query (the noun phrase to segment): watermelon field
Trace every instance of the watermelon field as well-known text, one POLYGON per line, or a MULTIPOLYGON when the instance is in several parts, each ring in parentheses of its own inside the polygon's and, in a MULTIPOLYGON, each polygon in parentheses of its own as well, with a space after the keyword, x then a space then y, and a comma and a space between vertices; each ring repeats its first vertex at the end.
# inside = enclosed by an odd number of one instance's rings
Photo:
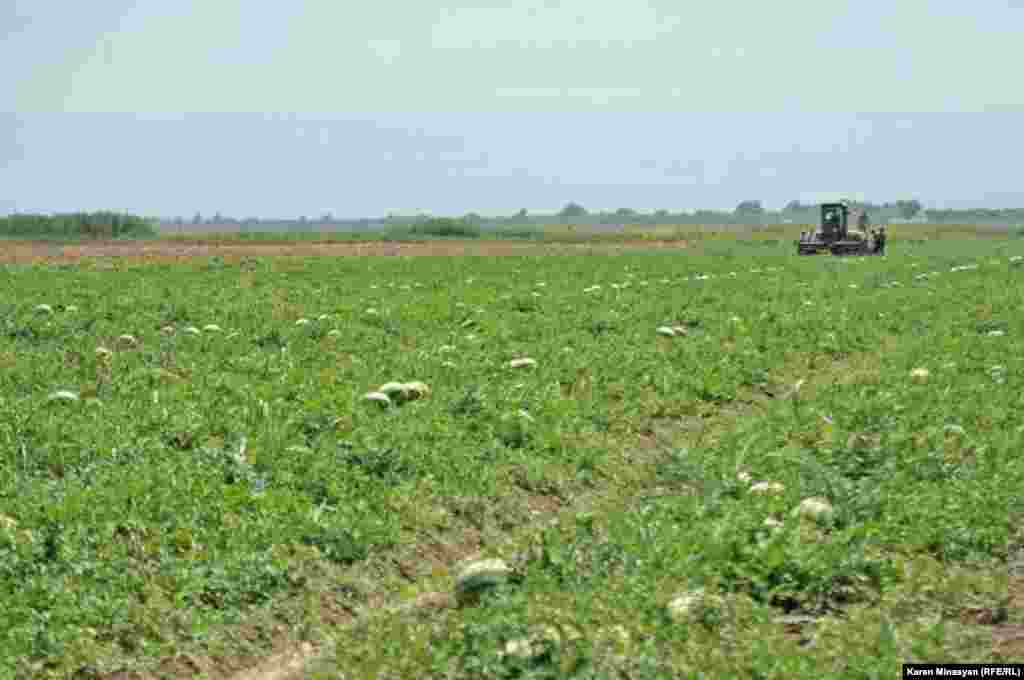
POLYGON ((501 257, 89 257, 0 264, 0 678, 744 678, 893 677, 902 662, 1012 660, 1024 658, 1024 505, 1024 239, 892 240, 885 258, 795 257, 790 243, 725 241, 694 249, 631 248, 600 254, 531 252, 501 257), (483 563, 491 574, 471 598, 460 580, 483 563))

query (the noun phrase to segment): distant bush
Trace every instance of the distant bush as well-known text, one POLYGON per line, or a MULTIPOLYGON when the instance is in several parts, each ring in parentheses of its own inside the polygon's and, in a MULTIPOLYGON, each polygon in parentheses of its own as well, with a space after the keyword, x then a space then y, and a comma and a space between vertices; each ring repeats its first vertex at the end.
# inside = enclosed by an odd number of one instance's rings
POLYGON ((153 222, 139 216, 109 212, 94 212, 47 215, 37 214, 18 214, 0 218, 0 236, 35 238, 123 238, 156 237, 157 231, 153 222))
POLYGON ((520 239, 543 239, 544 233, 542 229, 529 226, 520 226, 516 227, 504 227, 493 230, 495 236, 499 238, 520 239))
POLYGON ((417 235, 426 235, 444 237, 453 237, 476 238, 481 237, 481 230, 479 226, 462 219, 441 217, 433 218, 412 226, 411 233, 417 235))

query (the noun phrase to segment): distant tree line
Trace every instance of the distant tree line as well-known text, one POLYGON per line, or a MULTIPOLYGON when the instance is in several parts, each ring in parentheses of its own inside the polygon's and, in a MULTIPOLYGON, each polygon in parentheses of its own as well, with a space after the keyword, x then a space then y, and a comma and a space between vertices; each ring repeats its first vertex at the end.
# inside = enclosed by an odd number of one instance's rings
MULTIPOLYGON (((779 210, 767 210, 760 200, 749 199, 739 202, 733 210, 656 211, 642 212, 627 207, 608 211, 588 211, 581 203, 570 201, 556 213, 529 213, 525 208, 506 216, 483 216, 472 211, 461 216, 405 215, 390 215, 380 218, 338 219, 329 212, 317 218, 305 216, 289 219, 234 218, 217 213, 207 218, 197 212, 190 221, 180 217, 161 222, 165 229, 187 231, 189 226, 222 226, 243 231, 308 231, 329 228, 372 231, 400 228, 422 233, 426 231, 454 233, 538 227, 549 224, 588 226, 643 225, 650 226, 664 224, 687 225, 768 225, 780 223, 815 224, 820 220, 820 205, 793 200, 779 210)), ((918 199, 880 203, 851 201, 851 206, 865 210, 873 223, 915 219, 943 223, 987 223, 1024 224, 1024 209, 925 210, 918 199)))
MULTIPOLYGON (((290 231, 303 232, 332 229, 368 232, 399 229, 421 234, 461 236, 479 235, 489 231, 531 232, 549 224, 587 226, 724 225, 768 225, 780 223, 817 224, 821 206, 792 200, 779 210, 767 210, 759 199, 740 201, 733 210, 658 211, 644 212, 629 208, 591 212, 578 202, 568 202, 557 213, 529 213, 525 208, 506 216, 483 216, 473 211, 459 217, 440 217, 427 214, 409 215, 390 215, 380 218, 340 219, 327 212, 316 218, 302 216, 294 219, 236 218, 217 213, 206 218, 197 212, 190 220, 182 217, 160 219, 110 211, 39 214, 18 213, 0 218, 0 237, 115 238, 155 236, 159 231, 186 231, 200 225, 234 231, 290 231)), ((1024 208, 998 209, 925 210, 919 200, 911 199, 885 203, 852 202, 853 207, 865 209, 872 223, 915 218, 934 223, 1024 226, 1024 208)))
POLYGON ((1024 208, 1014 208, 1010 209, 974 209, 952 210, 930 210, 926 211, 928 221, 938 223, 955 223, 963 224, 984 223, 1024 225, 1024 208))
MULTIPOLYGON (((851 201, 850 205, 864 210, 870 213, 891 217, 896 216, 903 219, 912 219, 922 213, 923 205, 916 199, 910 199, 893 202, 877 204, 870 202, 863 202, 851 201)), ((803 204, 799 201, 790 201, 781 212, 786 213, 795 213, 809 211, 818 212, 819 204, 803 204)))
POLYGON ((0 218, 0 235, 11 237, 105 238, 117 238, 153 236, 157 234, 156 221, 135 215, 118 213, 110 211, 97 211, 47 215, 43 214, 23 214, 19 213, 0 218))

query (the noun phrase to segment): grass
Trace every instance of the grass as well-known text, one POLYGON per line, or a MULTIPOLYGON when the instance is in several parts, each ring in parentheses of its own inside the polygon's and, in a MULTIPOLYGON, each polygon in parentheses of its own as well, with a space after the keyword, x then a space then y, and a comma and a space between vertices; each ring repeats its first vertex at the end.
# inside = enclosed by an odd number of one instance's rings
POLYGON ((85 668, 147 671, 155 678, 163 661, 183 655, 230 658, 267 644, 235 639, 241 624, 265 633, 283 624, 300 637, 338 643, 314 670, 323 677, 461 677, 731 677, 888 676, 899 661, 981 658, 992 649, 987 627, 963 623, 972 611, 1007 621, 1008 510, 1022 481, 1022 276, 1020 240, 895 241, 886 259, 793 258, 787 241, 767 245, 728 240, 692 255, 633 252, 613 257, 252 259, 202 258, 183 264, 82 263, 0 267, 4 296, 0 309, 0 532, 0 676, 66 677, 85 668), (347 601, 358 612, 378 600, 451 589, 451 570, 410 547, 453 545, 470 531, 473 552, 520 557, 516 582, 470 609, 447 609, 426 617, 387 613, 347 626, 320 605, 347 601), (532 660, 504 656, 505 645, 544 621, 571 629, 532 660), (427 382, 431 395, 389 410, 361 398, 391 380, 427 382), (717 595, 689 625, 672 622, 665 613, 671 597, 698 586, 717 595), (826 497, 836 510, 832 523, 818 527, 791 518, 792 508, 808 496, 826 497), (739 467, 785 486, 780 495, 756 496, 736 476, 739 467), (553 524, 536 525, 529 511, 543 501, 566 508, 553 524), (653 332, 658 325, 684 325, 687 335, 664 339, 653 332), (537 359, 535 368, 507 368, 520 355, 537 359), (77 394, 75 402, 49 400, 60 389, 77 394), (909 380, 919 366, 931 371, 926 383, 909 380), (804 624, 779 624, 780 615, 808 617, 804 624), (763 527, 770 516, 783 524, 774 534, 763 527), (659 446, 638 449, 658 431, 659 446))

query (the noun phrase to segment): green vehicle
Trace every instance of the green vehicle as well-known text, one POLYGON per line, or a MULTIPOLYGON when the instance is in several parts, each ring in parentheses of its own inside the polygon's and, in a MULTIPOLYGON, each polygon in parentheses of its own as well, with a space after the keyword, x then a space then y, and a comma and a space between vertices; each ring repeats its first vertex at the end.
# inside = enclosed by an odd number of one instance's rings
POLYGON ((802 233, 800 239, 797 243, 799 255, 830 254, 840 256, 880 255, 884 253, 886 236, 884 228, 870 229, 866 212, 855 211, 856 219, 851 220, 851 210, 847 202, 840 203, 826 203, 821 205, 821 223, 816 231, 802 233))

